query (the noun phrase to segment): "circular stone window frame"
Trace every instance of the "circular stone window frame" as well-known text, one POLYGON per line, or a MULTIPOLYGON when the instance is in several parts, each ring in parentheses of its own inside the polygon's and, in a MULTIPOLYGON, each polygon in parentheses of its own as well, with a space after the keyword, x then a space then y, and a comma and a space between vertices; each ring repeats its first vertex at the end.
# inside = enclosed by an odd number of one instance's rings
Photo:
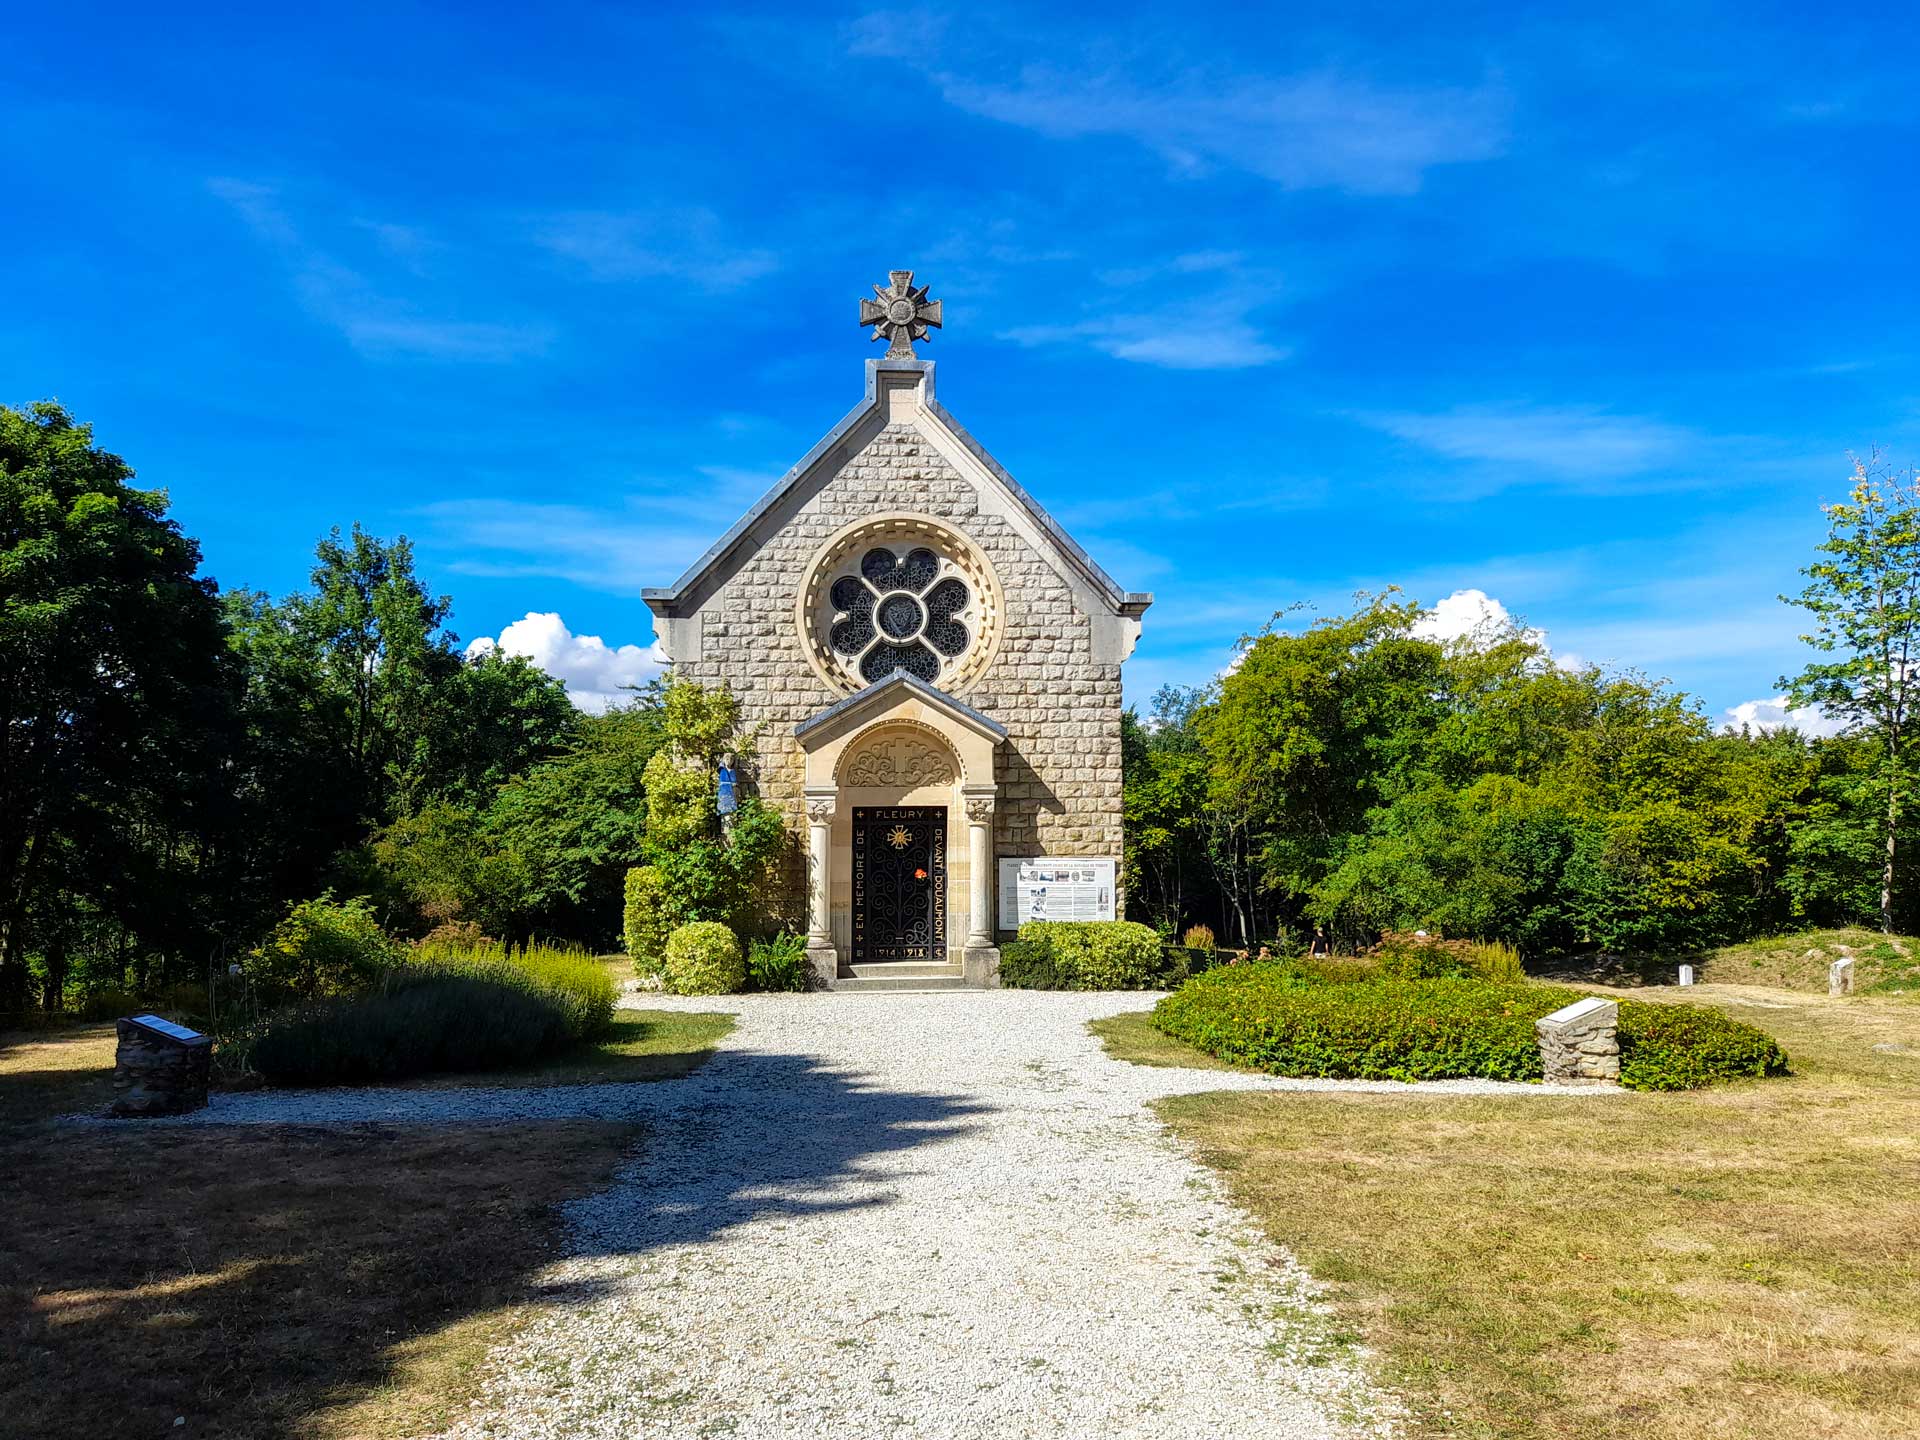
POLYGON ((941 576, 957 573, 968 586, 972 600, 960 618, 972 633, 968 648, 950 670, 944 664, 936 686, 953 695, 965 694, 984 676, 998 652, 1005 633, 1005 600, 999 577, 978 544, 946 522, 918 512, 896 512, 855 521, 832 536, 809 563, 796 603, 795 620, 810 666, 830 688, 852 695, 870 684, 832 649, 827 636, 837 613, 828 592, 843 573, 858 574, 859 562, 867 550, 881 545, 903 555, 917 546, 932 549, 942 562, 941 576))

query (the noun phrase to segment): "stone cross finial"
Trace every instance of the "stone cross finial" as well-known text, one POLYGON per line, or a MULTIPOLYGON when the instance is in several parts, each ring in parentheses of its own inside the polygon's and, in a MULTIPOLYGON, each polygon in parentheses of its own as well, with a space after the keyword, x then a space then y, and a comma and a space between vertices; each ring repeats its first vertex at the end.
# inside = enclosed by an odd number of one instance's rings
POLYGON ((891 287, 874 286, 878 300, 860 299, 859 324, 873 327, 873 340, 890 340, 888 359, 913 359, 913 341, 928 339, 929 328, 942 328, 942 301, 927 301, 928 286, 912 287, 912 270, 895 270, 890 272, 891 287))

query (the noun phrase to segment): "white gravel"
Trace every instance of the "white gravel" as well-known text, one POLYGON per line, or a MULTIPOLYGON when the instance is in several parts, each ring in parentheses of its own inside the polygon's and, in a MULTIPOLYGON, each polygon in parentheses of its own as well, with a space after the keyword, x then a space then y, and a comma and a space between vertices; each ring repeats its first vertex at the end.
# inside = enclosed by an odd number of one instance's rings
POLYGON ((1107 1059, 1085 1021, 1150 1005, 1154 996, 964 992, 640 1000, 651 1007, 734 1012, 740 1021, 711 1063, 682 1082, 592 1087, 226 1095, 183 1123, 425 1123, 584 1115, 644 1119, 647 1136, 609 1190, 567 1207, 571 1256, 539 1277, 563 1297, 494 1356, 477 1406, 451 1433, 462 1440, 641 1436, 844 1437, 1332 1437, 1390 1430, 1394 1406, 1367 1381, 1363 1355, 1336 1334, 1306 1274, 1225 1199, 1218 1184, 1145 1108, 1156 1096, 1210 1090, 1351 1089, 1410 1094, 1587 1094, 1492 1082, 1430 1084, 1292 1081, 1234 1072, 1145 1068, 1107 1059))

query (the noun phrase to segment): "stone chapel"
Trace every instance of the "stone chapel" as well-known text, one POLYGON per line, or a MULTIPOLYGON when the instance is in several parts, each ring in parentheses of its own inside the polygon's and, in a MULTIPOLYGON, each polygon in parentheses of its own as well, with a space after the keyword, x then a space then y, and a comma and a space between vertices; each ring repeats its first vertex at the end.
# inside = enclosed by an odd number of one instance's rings
POLYGON ((745 765, 761 796, 807 837, 805 874, 795 869, 783 908, 808 914, 808 953, 822 985, 996 985, 1000 941, 1028 919, 1116 919, 1122 838, 1120 667, 1133 650, 1152 595, 1123 591, 935 398, 934 367, 911 348, 941 324, 941 305, 898 270, 858 317, 889 350, 865 365, 865 397, 672 586, 642 592, 676 675, 732 689, 759 744, 745 765))

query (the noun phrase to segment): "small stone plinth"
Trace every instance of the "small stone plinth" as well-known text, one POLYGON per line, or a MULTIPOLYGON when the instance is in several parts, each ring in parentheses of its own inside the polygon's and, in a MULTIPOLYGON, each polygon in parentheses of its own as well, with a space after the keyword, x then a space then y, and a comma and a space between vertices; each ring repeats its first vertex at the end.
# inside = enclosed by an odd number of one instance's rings
POLYGON ((1000 952, 997 946, 966 948, 962 953, 962 974, 964 983, 970 988, 990 989, 1001 988, 1000 973, 1000 952))
POLYGON ((811 988, 815 990, 830 990, 834 988, 839 977, 839 956, 836 948, 829 944, 822 946, 809 944, 806 952, 811 972, 811 988))
POLYGON ((157 1116, 182 1113, 206 1107, 212 1043, 211 1038, 151 1014, 117 1020, 117 1047, 112 1114, 125 1117, 157 1116))
POLYGON ((1620 1073, 1617 1002, 1589 996, 1537 1021, 1536 1034, 1542 1058, 1545 1083, 1578 1086, 1618 1083, 1620 1073))
POLYGON ((1855 983, 1855 960, 1850 956, 1844 956, 1833 961, 1829 969, 1829 995, 1835 997, 1845 996, 1854 993, 1855 983))

